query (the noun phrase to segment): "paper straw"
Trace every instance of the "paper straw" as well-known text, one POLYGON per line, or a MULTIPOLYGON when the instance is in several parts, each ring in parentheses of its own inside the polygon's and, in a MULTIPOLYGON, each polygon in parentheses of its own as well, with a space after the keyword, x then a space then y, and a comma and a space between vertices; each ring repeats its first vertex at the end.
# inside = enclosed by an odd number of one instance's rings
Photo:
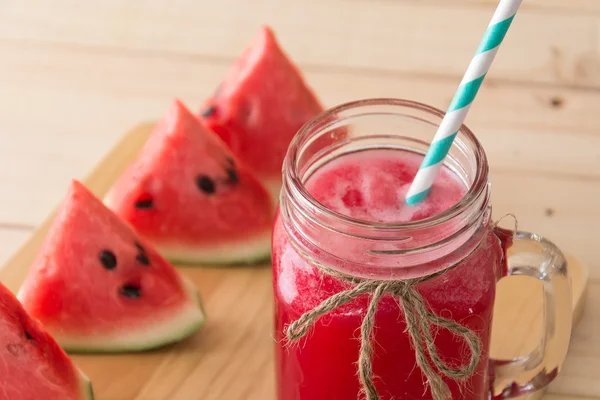
POLYGON ((413 205, 419 203, 426 197, 451 147, 453 142, 488 71, 522 1, 523 0, 501 0, 492 18, 477 50, 438 129, 419 169, 406 195, 406 204, 413 205))

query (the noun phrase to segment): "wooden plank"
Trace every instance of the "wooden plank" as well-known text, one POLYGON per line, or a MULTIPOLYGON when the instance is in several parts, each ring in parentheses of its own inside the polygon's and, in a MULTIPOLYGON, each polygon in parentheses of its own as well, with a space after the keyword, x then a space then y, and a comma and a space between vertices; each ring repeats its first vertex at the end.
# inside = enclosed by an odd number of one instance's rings
MULTIPOLYGON (((0 41, 0 52, 6 56, 0 64, 0 84, 3 94, 0 98, 0 157, 2 164, 0 175, 3 195, 0 199, 0 222, 38 224, 62 196, 64 188, 72 177, 81 178, 81 171, 89 170, 118 138, 119 132, 141 120, 155 119, 164 113, 173 96, 181 97, 191 108, 196 108, 222 78, 229 64, 227 60, 216 61, 182 55, 135 53, 73 45, 52 45, 0 41)), ((526 87, 491 80, 482 90, 468 118, 468 123, 482 140, 494 171, 512 172, 518 175, 528 172, 562 177, 557 181, 550 180, 550 187, 559 191, 571 186, 572 177, 600 178, 600 115, 597 111, 600 92, 564 88, 526 87)), ((457 83, 453 78, 428 79, 401 74, 374 75, 366 71, 352 71, 307 67, 306 76, 328 106, 367 97, 402 97, 422 101, 444 109, 447 105, 457 83)), ((536 178, 530 175, 519 180, 526 188, 536 178)), ((598 212, 591 209, 590 221, 598 221, 598 212)), ((580 184, 584 191, 594 191, 585 182, 580 184)), ((530 227, 537 228, 535 220, 530 227)), ((588 197, 578 201, 592 200, 588 197)))
MULTIPOLYGON (((50 128, 65 129, 72 121, 81 122, 98 113, 97 107, 106 105, 108 112, 120 111, 118 122, 132 124, 133 117, 151 119, 164 110, 158 108, 173 96, 181 96, 195 105, 212 92, 223 77, 230 64, 230 60, 172 54, 135 52, 112 49, 97 49, 84 46, 0 41, 0 50, 7 56, 0 67, 2 86, 7 90, 2 111, 2 119, 21 121, 33 111, 20 107, 10 107, 10 101, 24 101, 33 97, 34 103, 47 106, 35 111, 45 119, 36 125, 40 127, 52 123, 50 128), (86 114, 70 113, 70 119, 58 118, 61 113, 49 108, 47 103, 54 96, 70 106, 77 106, 79 102, 73 101, 74 96, 87 94, 96 102, 84 105, 91 110, 86 114), (149 104, 137 105, 144 98, 163 101, 147 111, 149 104), (111 107, 97 101, 109 102, 108 96, 115 104, 111 107), (126 104, 128 113, 121 112, 126 104)), ((567 88, 549 88, 499 82, 492 77, 486 80, 469 116, 469 121, 483 123, 500 128, 519 128, 544 132, 560 132, 565 130, 596 135, 600 121, 595 104, 600 97, 600 91, 579 90, 567 88)), ((309 66, 303 69, 309 82, 329 106, 366 97, 395 97, 410 98, 444 108, 448 105, 460 79, 452 78, 423 78, 401 73, 377 74, 370 71, 349 71, 342 69, 309 66)), ((109 124, 103 117, 98 123, 109 124)), ((117 133, 105 132, 116 137, 117 133)))
MULTIPOLYGON (((94 46, 230 58, 238 54, 261 24, 268 23, 276 29, 284 46, 304 66, 311 65, 393 71, 422 75, 462 76, 491 15, 487 7, 441 7, 437 4, 389 1, 383 2, 334 0, 322 1, 317 0, 293 1, 267 0, 255 1, 249 9, 244 0, 225 0, 201 3, 184 0, 149 2, 143 7, 118 0, 98 2, 82 2, 74 0, 56 0, 50 3, 40 0, 7 0, 0 15, 0 37, 51 42, 76 43, 94 46)), ((490 73, 494 78, 523 82, 535 82, 600 88, 600 74, 598 48, 598 16, 590 14, 541 13, 536 10, 523 9, 519 14, 490 73)))
POLYGON ((584 397, 568 395, 563 395, 549 394, 543 397, 544 400, 598 400, 598 398, 596 397, 584 397))
MULTIPOLYGON (((267 266, 262 268, 213 269, 189 268, 181 270, 197 284, 203 296, 210 320, 204 329, 188 341, 158 351, 131 355, 78 355, 73 358, 93 380, 99 400, 154 399, 186 400, 191 398, 214 399, 273 399, 272 354, 273 345, 270 333, 272 319, 270 271, 267 266)), ((494 355, 504 358, 527 351, 535 340, 535 327, 529 323, 541 317, 540 297, 535 297, 537 282, 527 279, 518 279, 518 286, 511 286, 515 281, 514 277, 500 286, 494 333, 494 355)), ((144 125, 127 136, 102 162, 86 180, 88 187, 99 196, 103 194, 139 149, 149 131, 149 125, 144 125)), ((0 280, 13 290, 18 288, 42 241, 52 220, 51 214, 30 239, 0 273, 0 280)), ((581 315, 587 276, 586 268, 575 260, 569 259, 572 273, 575 316, 581 315)), ((576 361, 568 366, 573 374, 586 382, 584 390, 590 395, 600 395, 595 376, 591 379, 576 361)), ((599 308, 591 307, 584 321, 582 335, 589 335, 597 326, 599 308)), ((600 295, 600 284, 593 284, 593 294, 600 295)), ((586 354, 595 356, 595 365, 600 365, 600 356, 588 351, 586 354)), ((561 391, 561 386, 556 383, 551 390, 561 391)))
POLYGON ((16 252, 18 248, 22 246, 24 242, 28 239, 34 229, 23 229, 7 228, 0 225, 0 269, 10 256, 16 252))
MULTIPOLYGON (((595 13, 600 13, 600 3, 596 0, 571 0, 567 1, 561 0, 525 0, 520 7, 521 11, 525 10, 529 10, 533 12, 558 12, 562 13, 567 12, 575 14, 580 14, 592 12, 595 13)), ((498 0, 453 0, 451 7, 473 7, 471 6, 485 7, 491 10, 495 9, 498 3, 498 0)), ((450 6, 448 0, 420 0, 419 4, 431 4, 439 6, 450 6)), ((414 4, 414 0, 347 0, 350 1, 370 1, 371 3, 379 1, 393 1, 403 3, 410 3, 414 4)))
POLYGON ((598 379, 600 368, 598 361, 600 357, 600 346, 597 332, 600 332, 600 308, 596 305, 600 304, 600 283, 596 282, 589 286, 587 294, 587 304, 591 306, 584 309, 579 325, 573 333, 568 357, 565 363, 563 371, 552 386, 551 392, 556 394, 600 397, 600 383, 598 379))
POLYGON ((600 186, 595 182, 582 181, 575 179, 559 179, 550 176, 528 175, 522 172, 506 172, 495 170, 491 172, 493 208, 495 218, 511 211, 517 215, 521 229, 542 233, 562 248, 574 253, 585 263, 589 263, 592 279, 598 281, 600 277, 600 256, 596 231, 600 221, 600 214, 595 210, 600 193, 600 186))

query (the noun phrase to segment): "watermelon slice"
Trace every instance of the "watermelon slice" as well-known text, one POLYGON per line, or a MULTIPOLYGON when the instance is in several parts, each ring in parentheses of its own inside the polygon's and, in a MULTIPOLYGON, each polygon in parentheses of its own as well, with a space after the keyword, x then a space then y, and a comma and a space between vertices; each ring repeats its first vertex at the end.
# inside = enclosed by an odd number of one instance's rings
POLYGON ((89 379, 79 371, 64 351, 41 325, 29 316, 17 299, 5 286, 0 283, 0 400, 89 400, 94 398, 91 385, 89 379))
POLYGON ((138 232, 152 242, 164 256, 176 262, 192 264, 223 264, 248 263, 266 259, 270 256, 270 235, 274 210, 274 204, 268 192, 247 167, 233 156, 222 141, 213 133, 179 101, 175 101, 164 118, 158 123, 137 159, 117 182, 107 196, 106 203, 121 217, 135 227, 138 232))
POLYGON ((279 47, 272 29, 264 25, 230 70, 224 81, 220 84, 216 92, 203 106, 200 112, 210 128, 220 135, 233 152, 237 156, 256 172, 259 178, 264 182, 276 198, 281 185, 281 174, 282 164, 291 140, 300 128, 307 122, 323 111, 323 107, 305 82, 299 70, 279 47))
POLYGON ((17 297, 31 316, 39 320, 64 349, 75 352, 110 352, 146 350, 181 340, 198 330, 205 318, 198 294, 188 282, 147 243, 138 237, 130 227, 109 210, 80 183, 73 181, 37 258, 17 297))

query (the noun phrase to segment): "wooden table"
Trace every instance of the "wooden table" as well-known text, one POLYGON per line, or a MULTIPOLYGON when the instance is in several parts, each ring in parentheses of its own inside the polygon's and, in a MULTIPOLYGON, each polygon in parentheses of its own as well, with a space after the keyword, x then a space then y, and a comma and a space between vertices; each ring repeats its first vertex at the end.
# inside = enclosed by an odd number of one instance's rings
MULTIPOLYGON (((495 6, 496 0, 229 0, 207 1, 183 0, 134 2, 119 0, 90 1, 70 0, 5 0, 0 3, 0 211, 0 263, 13 253, 62 197, 69 179, 82 178, 127 129, 141 121, 159 118, 175 95, 194 108, 213 90, 230 63, 262 22, 274 27, 284 47, 301 66, 309 81, 327 105, 368 97, 404 97, 446 108, 495 6)), ((565 369, 550 390, 549 400, 600 398, 600 171, 600 2, 596 0, 526 0, 466 121, 482 140, 490 158, 495 193, 517 192, 518 196, 495 195, 495 215, 514 211, 525 229, 541 232, 586 263, 592 271, 586 313, 574 336, 565 369)))

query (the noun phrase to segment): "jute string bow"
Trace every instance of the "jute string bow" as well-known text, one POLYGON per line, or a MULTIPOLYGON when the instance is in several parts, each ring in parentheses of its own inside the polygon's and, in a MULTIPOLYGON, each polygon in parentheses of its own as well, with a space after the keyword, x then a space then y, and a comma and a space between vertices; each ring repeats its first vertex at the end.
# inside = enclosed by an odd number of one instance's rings
MULTIPOLYGON (((358 365, 358 374, 366 400, 380 400, 373 381, 372 360, 372 339, 375 322, 375 314, 382 297, 387 294, 397 298, 405 316, 406 328, 415 351, 417 364, 425 376, 434 400, 451 399, 451 394, 447 384, 443 380, 442 376, 458 381, 462 380, 473 374, 480 360, 481 354, 481 342, 475 333, 466 327, 456 322, 437 315, 430 311, 420 293, 415 289, 416 285, 435 278, 454 268, 457 264, 441 271, 427 276, 404 280, 373 280, 361 279, 335 271, 314 260, 307 260, 324 273, 350 283, 353 287, 329 297, 312 310, 305 313, 297 320, 287 326, 285 333, 290 343, 296 342, 306 335, 319 318, 362 295, 370 294, 371 298, 360 328, 361 336, 358 365), (432 325, 447 329, 466 343, 470 351, 470 360, 466 365, 455 367, 447 364, 439 356, 431 329, 432 325)), ((507 215, 515 219, 515 234, 517 230, 517 220, 513 214, 506 214, 493 225, 494 229, 507 215)), ((297 249, 299 254, 304 254, 301 250, 297 249)))
POLYGON ((320 264, 316 264, 322 272, 356 285, 350 289, 338 293, 328 298, 315 308, 305 313, 297 320, 289 325, 286 330, 287 339, 291 342, 298 341, 307 334, 317 320, 324 315, 364 294, 372 295, 360 328, 361 338, 358 365, 358 374, 366 399, 371 400, 378 400, 379 396, 374 384, 371 357, 373 352, 372 339, 376 310, 383 295, 389 294, 399 299, 399 303, 404 312, 407 330, 416 354, 416 362, 426 377, 434 400, 445 400, 451 398, 450 390, 439 374, 457 380, 464 379, 473 373, 479 362, 481 354, 481 342, 474 332, 454 321, 438 316, 429 310, 423 298, 413 286, 437 277, 447 270, 423 277, 406 280, 362 280, 330 269, 320 264), (431 324, 447 329, 464 340, 471 352, 470 360, 467 365, 456 368, 445 363, 439 356, 431 330, 431 324), (432 366, 427 356, 431 359, 432 366), (433 365, 439 372, 434 370, 433 365))

